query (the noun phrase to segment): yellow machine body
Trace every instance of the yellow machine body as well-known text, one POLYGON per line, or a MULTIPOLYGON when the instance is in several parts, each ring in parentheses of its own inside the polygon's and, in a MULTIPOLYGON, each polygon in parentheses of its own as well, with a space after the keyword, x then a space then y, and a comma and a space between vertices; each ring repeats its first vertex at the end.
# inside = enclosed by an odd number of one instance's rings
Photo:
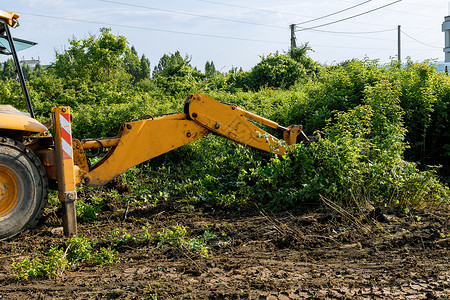
POLYGON ((20 111, 16 109, 9 105, 0 105, 0 132, 22 132, 21 136, 26 135, 42 133, 46 132, 48 128, 36 120, 30 117, 29 114, 20 111))
POLYGON ((17 18, 18 20, 19 16, 17 13, 8 12, 1 10, 0 11, 0 19, 5 19, 8 24, 8 25, 12 27, 16 27, 18 23, 17 18))

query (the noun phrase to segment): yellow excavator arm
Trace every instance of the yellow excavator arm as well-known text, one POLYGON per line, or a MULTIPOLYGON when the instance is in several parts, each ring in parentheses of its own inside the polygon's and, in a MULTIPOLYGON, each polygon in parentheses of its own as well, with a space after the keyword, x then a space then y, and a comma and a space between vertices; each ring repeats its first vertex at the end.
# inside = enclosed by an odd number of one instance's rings
POLYGON ((18 26, 18 21, 16 20, 20 17, 19 16, 17 13, 2 11, 4 10, 0 10, 0 19, 1 19, 5 20, 8 24, 9 26, 14 27, 18 26))
POLYGON ((91 186, 104 185, 115 177, 131 167, 211 134, 215 134, 243 145, 280 155, 289 151, 289 146, 302 141, 309 143, 300 125, 294 125, 286 128, 272 121, 244 110, 236 105, 221 103, 201 94, 190 95, 185 103, 184 113, 172 114, 155 118, 150 116, 141 118, 122 124, 117 137, 79 141, 72 138, 71 122, 72 118, 69 107, 52 107, 53 134, 48 136, 47 129, 50 124, 44 126, 34 119, 34 114, 15 45, 17 41, 31 46, 33 43, 13 38, 8 27, 17 27, 19 14, 0 11, 0 36, 9 43, 0 49, 1 54, 11 54, 13 58, 28 110, 28 114, 22 113, 8 106, 0 106, 0 240, 11 237, 26 229, 34 226, 44 210, 48 198, 49 180, 56 180, 58 187, 58 196, 62 204, 64 235, 69 236, 77 233, 75 202, 77 198, 76 186, 82 183, 91 186), (84 151, 99 148, 109 148, 107 154, 91 168, 84 151), (283 131, 284 140, 280 140, 254 124, 258 123, 283 131))
POLYGON ((77 182, 81 182, 89 186, 102 186, 126 170, 138 164, 165 153, 203 137, 211 133, 218 135, 243 145, 279 155, 285 154, 288 150, 288 146, 297 143, 302 140, 306 143, 310 142, 299 124, 286 128, 272 121, 244 110, 234 104, 224 104, 204 95, 196 94, 188 97, 185 103, 184 113, 133 121, 122 124, 118 136, 114 138, 78 141, 74 139, 74 160, 79 169, 77 182), (104 158, 90 169, 83 150, 95 148, 107 148, 111 148, 104 158), (284 140, 279 139, 254 124, 255 121, 273 128, 284 130, 284 140))

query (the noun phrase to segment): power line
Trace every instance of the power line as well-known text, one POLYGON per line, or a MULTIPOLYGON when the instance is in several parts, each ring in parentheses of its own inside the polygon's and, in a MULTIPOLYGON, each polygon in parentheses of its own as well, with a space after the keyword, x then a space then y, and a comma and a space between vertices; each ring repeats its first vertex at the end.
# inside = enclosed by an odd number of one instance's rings
POLYGON ((354 5, 345 9, 343 9, 339 11, 326 15, 316 18, 310 20, 295 24, 296 25, 300 25, 311 22, 326 18, 343 12, 350 10, 357 7, 365 4, 372 1, 373 0, 367 0, 367 1, 354 5))
POLYGON ((368 50, 373 50, 388 51, 392 51, 392 49, 380 48, 374 48, 362 47, 344 46, 328 45, 312 44, 311 42, 311 47, 315 47, 332 48, 347 49, 351 49, 368 50))
MULTIPOLYGON (((309 16, 280 11, 267 9, 263 9, 246 6, 224 3, 216 1, 204 0, 198 0, 196 1, 215 4, 224 6, 241 8, 246 9, 265 12, 275 13, 279 14, 296 16, 303 17, 307 17, 309 16)), ((359 24, 372 25, 381 26, 385 26, 389 27, 392 25, 378 24, 362 22, 355 22, 353 23, 359 24)), ((423 29, 423 27, 409 27, 412 28, 423 29)), ((360 5, 365 4, 367 1, 360 4, 357 5, 360 5)), ((369 33, 378 33, 375 31, 373 32, 366 32, 369 33)), ((364 33, 354 33, 355 34, 366 34, 364 33)), ((343 1, 346 2, 351 3, 351 1, 343 1)), ((393 29, 391 30, 395 30, 397 29, 393 29)), ((349 33, 349 34, 353 34, 353 33, 349 33)), ((352 8, 355 6, 351 7, 352 8)), ((305 21, 308 22, 310 21, 305 21)))
MULTIPOLYGON (((435 16, 425 15, 420 13, 408 11, 407 14, 409 15, 413 15, 430 18, 435 18, 435 16)), ((444 7, 440 6, 441 7, 429 5, 429 3, 427 3, 426 6, 427 8, 431 8, 442 9, 444 7)), ((401 13, 405 13, 405 11, 403 10, 398 10, 390 8, 389 11, 397 12, 401 13)), ((408 6, 419 6, 423 11, 423 5, 418 5, 413 3, 409 3, 408 6)), ((346 2, 351 2, 349 1, 343 1, 346 2)))
POLYGON ((288 15, 303 17, 307 17, 305 15, 301 15, 292 13, 284 12, 274 10, 255 8, 246 6, 231 4, 214 1, 204 0, 197 0, 197 1, 215 4, 225 6, 241 8, 259 11, 274 13, 288 15))
POLYGON ((409 35, 402 30, 401 32, 411 39, 421 44, 432 48, 436 48, 437 49, 442 47, 440 47, 428 44, 425 43, 420 41, 409 35))
POLYGON ((311 29, 311 31, 321 32, 325 33, 338 34, 357 35, 358 34, 371 34, 388 32, 398 30, 394 28, 392 29, 381 30, 375 31, 357 32, 350 32, 336 31, 332 31, 315 29, 311 29))
POLYGON ((367 14, 372 12, 386 7, 402 1, 403 0, 399 0, 395 1, 368 11, 355 15, 342 19, 316 26, 305 28, 300 29, 295 31, 302 31, 309 30, 317 28, 322 27, 340 22, 344 21, 367 14))
POLYGON ((235 40, 266 43, 281 44, 286 45, 286 42, 282 42, 265 40, 253 39, 234 37, 214 35, 210 34, 206 34, 187 32, 170 30, 153 28, 144 27, 127 25, 112 23, 101 22, 62 17, 51 16, 39 14, 22 12, 17 12, 18 14, 34 16, 62 20, 78 22, 95 24, 100 25, 112 26, 116 26, 126 28, 137 29, 151 31, 170 33, 197 36, 215 38, 235 40))
POLYGON ((131 7, 142 8, 169 13, 179 14, 184 15, 204 18, 223 21, 239 23, 253 25, 268 27, 273 28, 284 29, 288 29, 285 27, 277 26, 258 23, 251 22, 232 19, 216 17, 209 16, 191 13, 175 11, 173 10, 162 9, 158 8, 139 5, 132 4, 121 2, 109 0, 98 0, 98 1, 111 3, 116 4, 123 5, 131 7))

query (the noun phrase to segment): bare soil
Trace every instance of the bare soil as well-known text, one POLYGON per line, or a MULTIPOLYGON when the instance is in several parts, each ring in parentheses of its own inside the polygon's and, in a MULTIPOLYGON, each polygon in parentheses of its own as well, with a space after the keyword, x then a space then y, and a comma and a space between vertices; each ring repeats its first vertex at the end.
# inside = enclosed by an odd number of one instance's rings
POLYGON ((235 208, 219 209, 209 206, 196 207, 182 202, 166 202, 153 206, 132 206, 113 204, 98 216, 96 221, 79 224, 78 230, 83 236, 99 242, 98 246, 107 244, 108 237, 114 229, 125 229, 127 233, 137 236, 142 234, 142 226, 149 224, 153 234, 177 224, 186 226, 188 237, 201 236, 206 228, 216 236, 208 240, 210 258, 204 258, 183 248, 167 245, 158 246, 153 242, 133 241, 119 243, 116 247, 120 261, 102 266, 82 262, 76 269, 67 270, 57 279, 34 279, 16 282, 10 269, 12 258, 19 261, 26 257, 41 257, 52 246, 64 245, 60 221, 54 212, 49 212, 36 228, 11 241, 0 242, 0 299, 94 299, 99 298, 144 299, 450 299, 450 213, 444 210, 412 212, 408 214, 376 211, 367 216, 368 221, 361 221, 325 211, 312 213, 292 212, 267 213, 255 207, 241 211, 235 208))

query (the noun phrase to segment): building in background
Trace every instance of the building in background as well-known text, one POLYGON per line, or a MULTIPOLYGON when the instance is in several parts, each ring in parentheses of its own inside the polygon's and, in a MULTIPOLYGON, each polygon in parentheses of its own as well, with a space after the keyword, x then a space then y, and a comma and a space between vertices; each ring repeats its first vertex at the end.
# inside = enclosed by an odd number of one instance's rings
POLYGON ((444 32, 445 40, 444 50, 445 56, 445 60, 442 62, 437 62, 436 64, 436 68, 437 72, 444 72, 449 75, 450 71, 450 16, 446 16, 444 21, 442 25, 442 31, 444 32))
POLYGON ((20 59, 20 63, 22 67, 25 65, 29 66, 32 69, 30 70, 34 70, 34 69, 39 62, 40 65, 40 60, 39 58, 37 59, 32 58, 27 60, 24 58, 23 57, 21 61, 20 59))

